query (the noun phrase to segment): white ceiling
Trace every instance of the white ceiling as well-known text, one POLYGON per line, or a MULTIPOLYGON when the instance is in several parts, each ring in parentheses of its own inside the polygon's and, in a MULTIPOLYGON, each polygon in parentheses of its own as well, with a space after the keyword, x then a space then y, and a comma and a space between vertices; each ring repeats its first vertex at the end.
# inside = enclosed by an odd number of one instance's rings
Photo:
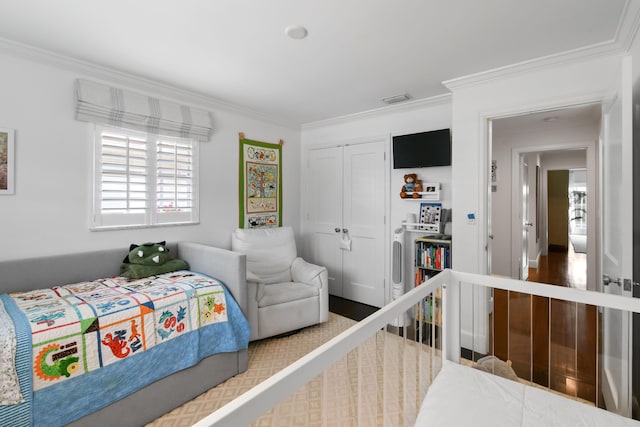
POLYGON ((199 93, 268 115, 290 124, 302 124, 382 107, 381 98, 408 92, 415 100, 446 93, 443 81, 536 58, 600 44, 616 44, 620 38, 620 24, 629 0, 247 0, 111 0, 107 1, 75 0, 0 0, 0 37, 6 39, 199 93), (283 30, 290 24, 304 25, 310 34, 303 40, 288 39, 283 30))

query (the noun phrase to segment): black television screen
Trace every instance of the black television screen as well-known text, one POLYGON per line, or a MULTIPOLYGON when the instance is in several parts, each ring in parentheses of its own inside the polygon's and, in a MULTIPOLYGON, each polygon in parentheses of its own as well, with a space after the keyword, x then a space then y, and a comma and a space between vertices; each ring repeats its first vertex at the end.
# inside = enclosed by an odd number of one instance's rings
POLYGON ((393 137, 393 157, 394 169, 407 168, 414 168, 440 166, 446 166, 451 165, 451 142, 450 129, 442 129, 438 130, 393 137))

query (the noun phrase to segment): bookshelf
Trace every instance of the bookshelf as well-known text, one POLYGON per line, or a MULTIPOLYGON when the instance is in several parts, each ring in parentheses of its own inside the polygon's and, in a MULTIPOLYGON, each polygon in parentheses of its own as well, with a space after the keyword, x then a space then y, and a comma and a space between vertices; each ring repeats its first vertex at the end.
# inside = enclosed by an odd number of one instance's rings
POLYGON ((451 267, 451 240, 442 238, 438 235, 437 236, 419 237, 415 239, 415 260, 416 286, 429 279, 439 272, 451 267))
MULTIPOLYGON (((446 269, 451 267, 451 243, 450 236, 436 235, 418 237, 414 240, 415 250, 414 262, 415 272, 415 287, 446 269)), ((433 338, 439 342, 439 331, 441 323, 441 291, 438 289, 435 293, 426 298, 417 309, 416 314, 416 333, 420 333, 423 336, 422 341, 433 345, 433 338)))

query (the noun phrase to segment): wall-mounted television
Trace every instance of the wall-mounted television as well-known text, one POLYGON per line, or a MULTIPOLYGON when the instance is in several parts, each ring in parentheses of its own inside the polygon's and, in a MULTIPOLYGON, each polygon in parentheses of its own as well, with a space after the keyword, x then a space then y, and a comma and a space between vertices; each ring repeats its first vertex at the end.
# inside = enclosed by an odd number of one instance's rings
POLYGON ((451 165, 451 136, 450 129, 437 130, 398 136, 393 136, 393 159, 394 169, 445 166, 451 165))

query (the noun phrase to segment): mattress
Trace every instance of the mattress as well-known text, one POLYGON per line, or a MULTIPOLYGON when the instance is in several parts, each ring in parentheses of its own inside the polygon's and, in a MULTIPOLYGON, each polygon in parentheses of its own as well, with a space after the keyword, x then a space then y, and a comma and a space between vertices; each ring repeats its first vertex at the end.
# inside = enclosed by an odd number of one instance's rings
POLYGON ((546 391, 445 360, 441 370, 430 387, 423 402, 415 426, 456 426, 471 425, 475 427, 490 426, 517 426, 528 427, 551 426, 564 427, 569 425, 592 426, 640 426, 640 422, 625 418, 613 413, 546 391))

